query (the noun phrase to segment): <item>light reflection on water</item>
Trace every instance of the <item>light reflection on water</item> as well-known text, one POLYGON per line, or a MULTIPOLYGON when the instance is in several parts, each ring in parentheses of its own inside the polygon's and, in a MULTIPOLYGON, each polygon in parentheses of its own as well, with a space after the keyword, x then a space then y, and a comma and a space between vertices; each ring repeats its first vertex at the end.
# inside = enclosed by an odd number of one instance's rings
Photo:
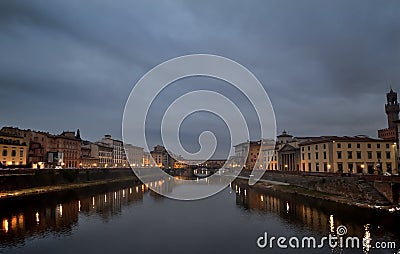
MULTIPOLYGON (((330 233, 335 236, 338 225, 346 225, 349 235, 365 238, 370 236, 375 240, 398 240, 400 234, 397 228, 400 221, 397 215, 373 212, 322 201, 304 198, 294 195, 289 195, 256 190, 248 186, 242 181, 237 181, 220 194, 204 200, 185 202, 167 199, 149 190, 149 186, 165 187, 164 182, 151 182, 144 184, 125 183, 118 186, 99 187, 90 190, 74 191, 40 195, 15 201, 1 201, 0 217, 2 224, 0 235, 0 252, 31 253, 55 252, 60 253, 72 253, 71 249, 76 248, 75 253, 132 253, 131 249, 148 253, 163 252, 186 253, 189 248, 192 253, 216 252, 231 253, 251 253, 272 252, 266 249, 262 250, 257 249, 255 242, 264 231, 277 236, 307 236, 322 237, 330 233), (64 248, 67 244, 68 250, 64 248)), ((394 250, 371 250, 371 245, 367 244, 363 249, 353 250, 330 249, 314 250, 284 250, 274 249, 273 253, 363 253, 394 253, 394 250)))

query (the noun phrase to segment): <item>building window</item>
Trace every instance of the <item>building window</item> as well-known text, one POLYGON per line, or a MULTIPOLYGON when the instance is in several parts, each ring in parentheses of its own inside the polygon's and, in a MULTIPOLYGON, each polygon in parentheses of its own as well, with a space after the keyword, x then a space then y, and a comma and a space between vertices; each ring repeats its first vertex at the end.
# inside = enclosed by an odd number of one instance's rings
POLYGON ((21 148, 20 153, 20 157, 22 158, 24 154, 24 152, 21 148))
POLYGON ((381 157, 381 152, 379 150, 377 153, 377 159, 381 159, 382 155, 381 157))
POLYGON ((302 153, 302 160, 304 160, 304 153, 302 153))
POLYGON ((372 159, 372 152, 370 151, 367 152, 367 157, 368 159, 372 159))
POLYGON ((337 158, 340 159, 342 158, 342 154, 341 151, 338 151, 337 154, 337 158))
POLYGON ((357 151, 356 153, 357 157, 357 159, 361 159, 362 158, 361 153, 361 151, 357 151))
POLYGON ((326 144, 323 144, 323 148, 326 149, 326 144))
POLYGON ((327 163, 325 161, 324 166, 324 172, 327 172, 327 163))
POLYGON ((316 171, 319 172, 319 163, 316 163, 316 171))
POLYGON ((337 148, 341 148, 341 143, 337 143, 337 148))
POLYGON ((4 149, 2 153, 2 156, 5 157, 7 156, 7 150, 4 149))
POLYGON ((351 143, 349 143, 348 146, 349 150, 351 147, 351 143))
POLYGON ((372 147, 370 143, 368 143, 367 147, 370 148, 372 147))
POLYGON ((305 163, 302 164, 303 171, 305 171, 305 163))
POLYGON ((308 153, 308 160, 311 160, 311 153, 308 153))
POLYGON ((348 152, 348 159, 352 159, 352 151, 348 151, 347 154, 348 152))
POLYGON ((357 147, 359 150, 360 146, 360 143, 357 143, 357 147))
POLYGON ((310 146, 308 146, 308 150, 310 150, 310 146))
POLYGON ((380 144, 378 142, 377 147, 377 149, 380 149, 380 144))
POLYGON ((304 151, 304 147, 302 147, 302 151, 304 151))
POLYGON ((390 145, 388 144, 386 144, 386 149, 389 149, 390 147, 390 145))
POLYGON ((323 152, 323 155, 324 159, 327 159, 326 152, 323 152))
POLYGON ((386 159, 390 159, 391 155, 390 157, 390 152, 386 152, 386 159))
POLYGON ((315 150, 318 150, 318 145, 315 145, 315 150))
POLYGON ((16 157, 16 150, 12 150, 11 156, 14 157, 16 157))
POLYGON ((311 171, 311 163, 308 163, 308 170, 311 171))
POLYGON ((316 152, 315 157, 316 160, 318 160, 318 152, 316 152))

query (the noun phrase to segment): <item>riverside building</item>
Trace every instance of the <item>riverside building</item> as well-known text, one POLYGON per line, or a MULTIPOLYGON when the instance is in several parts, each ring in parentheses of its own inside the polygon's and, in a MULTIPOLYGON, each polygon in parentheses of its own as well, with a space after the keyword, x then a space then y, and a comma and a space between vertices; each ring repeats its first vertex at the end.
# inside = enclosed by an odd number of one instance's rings
POLYGON ((378 174, 387 173, 397 173, 397 168, 396 164, 397 158, 397 145, 395 141, 391 140, 376 139, 365 136, 357 136, 351 137, 345 136, 341 137, 335 136, 323 136, 309 141, 303 142, 299 144, 301 156, 301 171, 312 172, 348 173, 378 174))

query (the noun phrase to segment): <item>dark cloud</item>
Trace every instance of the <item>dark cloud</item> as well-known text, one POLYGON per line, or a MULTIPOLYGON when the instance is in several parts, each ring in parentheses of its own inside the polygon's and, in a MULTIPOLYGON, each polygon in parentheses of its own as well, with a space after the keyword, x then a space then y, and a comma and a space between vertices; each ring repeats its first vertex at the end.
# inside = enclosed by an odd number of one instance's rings
MULTIPOLYGON (((237 61, 256 74, 267 90, 274 107, 279 131, 286 129, 296 135, 320 135, 335 134, 342 135, 365 134, 375 136, 377 128, 384 128, 386 124, 383 107, 390 84, 400 92, 400 20, 398 16, 400 5, 398 1, 179 1, 168 2, 130 1, 30 1, 2 0, 0 4, 0 103, 1 125, 13 125, 56 132, 80 127, 85 137, 96 140, 106 133, 121 137, 121 123, 124 104, 135 82, 151 68, 170 58, 192 53, 209 53, 222 55, 237 61)), ((167 102, 175 93, 168 93, 167 102)), ((185 90, 177 88, 176 95, 185 90)), ((250 105, 242 103, 247 110, 250 105)), ((236 95, 227 89, 227 94, 236 95)))

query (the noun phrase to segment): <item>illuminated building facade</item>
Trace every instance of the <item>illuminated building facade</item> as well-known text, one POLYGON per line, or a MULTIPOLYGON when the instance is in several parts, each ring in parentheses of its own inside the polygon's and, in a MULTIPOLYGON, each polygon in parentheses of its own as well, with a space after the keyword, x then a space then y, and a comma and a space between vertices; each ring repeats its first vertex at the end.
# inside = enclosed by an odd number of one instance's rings
POLYGON ((82 141, 81 148, 81 158, 80 167, 82 168, 86 168, 97 167, 99 164, 99 150, 98 145, 95 144, 89 141, 82 141))
POLYGON ((26 166, 27 162, 28 146, 22 137, 6 133, 0 132, 0 160, 1 166, 5 167, 5 166, 9 167, 14 166, 26 166))
POLYGON ((101 142, 96 142, 95 144, 97 145, 98 151, 99 164, 97 165, 93 165, 93 167, 97 167, 104 168, 111 167, 111 166, 113 162, 113 148, 109 144, 101 142))
POLYGON ((125 147, 125 151, 127 158, 127 160, 131 167, 140 167, 144 166, 144 148, 136 146, 129 144, 125 144, 124 149, 125 147))
POLYGON ((124 143, 120 140, 114 139, 109 135, 105 135, 103 139, 99 141, 106 144, 107 144, 112 147, 113 151, 112 152, 112 161, 111 165, 108 166, 110 167, 128 167, 128 163, 126 159, 126 156, 123 144, 124 143))
POLYGON ((173 168, 176 161, 168 152, 163 146, 158 145, 154 147, 154 149, 150 153, 156 165, 156 166, 166 168, 173 168))
POLYGON ((347 173, 379 174, 387 172, 392 173, 397 173, 397 145, 395 141, 379 139, 375 139, 365 136, 346 137, 326 136, 306 142, 299 143, 301 151, 301 171, 316 172, 347 173))

